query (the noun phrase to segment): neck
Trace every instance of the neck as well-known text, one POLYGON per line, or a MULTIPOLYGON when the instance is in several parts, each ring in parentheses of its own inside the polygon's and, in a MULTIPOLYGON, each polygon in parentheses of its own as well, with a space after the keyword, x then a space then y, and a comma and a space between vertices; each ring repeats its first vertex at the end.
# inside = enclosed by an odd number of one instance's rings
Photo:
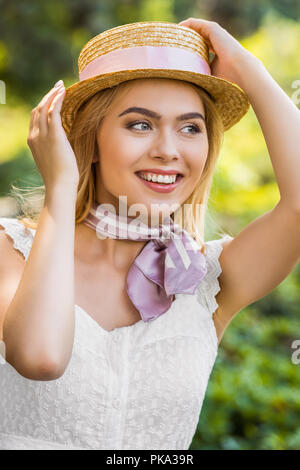
POLYGON ((102 240, 98 238, 95 230, 87 226, 81 222, 75 226, 75 255, 77 259, 88 264, 102 263, 104 262, 119 271, 126 271, 147 242, 146 240, 140 241, 121 239, 115 239, 107 238, 102 240))

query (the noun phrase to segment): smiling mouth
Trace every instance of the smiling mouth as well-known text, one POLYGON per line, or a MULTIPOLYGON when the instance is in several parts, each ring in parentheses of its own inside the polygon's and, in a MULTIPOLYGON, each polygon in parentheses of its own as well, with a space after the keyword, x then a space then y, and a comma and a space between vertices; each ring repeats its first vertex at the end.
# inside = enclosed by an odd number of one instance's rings
MULTIPOLYGON (((142 180, 153 184, 165 186, 170 186, 174 185, 180 181, 183 177, 183 175, 179 173, 177 175, 176 173, 176 178, 174 182, 156 181, 151 180, 153 179, 148 179, 147 177, 143 177, 140 172, 135 172, 136 175, 142 180)), ((172 177, 175 175, 167 175, 172 177)))
POLYGON ((160 193, 169 193, 175 190, 180 183, 183 178, 184 178, 183 175, 179 174, 176 175, 176 179, 175 182, 171 183, 157 182, 153 182, 152 180, 148 181, 148 179, 142 178, 138 171, 135 173, 139 180, 147 187, 153 191, 160 193))

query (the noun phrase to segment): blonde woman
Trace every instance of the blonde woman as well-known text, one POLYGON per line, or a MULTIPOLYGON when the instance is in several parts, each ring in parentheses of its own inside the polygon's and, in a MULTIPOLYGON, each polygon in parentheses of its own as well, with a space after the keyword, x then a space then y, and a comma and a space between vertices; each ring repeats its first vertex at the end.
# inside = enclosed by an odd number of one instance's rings
POLYGON ((300 160, 300 112, 271 77, 260 61, 246 50, 218 24, 200 19, 190 19, 178 24, 155 22, 135 23, 111 29, 93 38, 84 46, 79 57, 80 81, 67 90, 60 83, 52 89, 32 112, 28 143, 44 182, 45 196, 41 212, 16 219, 0 218, 0 325, 6 360, 0 369, 0 449, 188 449, 195 433, 209 377, 215 361, 222 336, 234 316, 243 308, 270 292, 288 275, 298 262, 300 251, 300 160), (281 196, 276 207, 253 222, 237 235, 204 242, 204 219, 212 178, 224 132, 240 120, 249 108, 249 101, 255 111, 266 140, 281 196), (134 225, 137 208, 141 212, 140 225, 134 225), (209 51, 216 56, 209 64, 209 51))

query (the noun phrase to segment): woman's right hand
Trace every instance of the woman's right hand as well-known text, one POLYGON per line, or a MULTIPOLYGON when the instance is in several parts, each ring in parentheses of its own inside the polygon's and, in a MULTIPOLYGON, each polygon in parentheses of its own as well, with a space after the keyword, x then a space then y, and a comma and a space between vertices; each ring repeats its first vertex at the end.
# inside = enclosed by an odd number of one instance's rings
POLYGON ((55 86, 45 95, 36 108, 32 109, 28 139, 27 137, 27 142, 44 182, 46 190, 50 190, 58 185, 70 185, 77 188, 79 180, 79 173, 75 155, 73 150, 62 125, 60 113, 62 104, 65 94, 65 89, 62 81, 59 86, 55 86))

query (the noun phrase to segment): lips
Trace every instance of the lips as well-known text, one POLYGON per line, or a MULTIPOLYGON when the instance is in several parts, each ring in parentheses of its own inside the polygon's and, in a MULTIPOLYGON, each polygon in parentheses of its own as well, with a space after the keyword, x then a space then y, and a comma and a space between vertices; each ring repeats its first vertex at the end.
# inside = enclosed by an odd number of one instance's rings
POLYGON ((153 182, 152 181, 148 181, 139 176, 139 172, 135 173, 138 178, 144 185, 153 190, 160 193, 168 193, 174 190, 180 183, 183 178, 183 175, 176 173, 180 176, 177 176, 175 183, 169 183, 169 184, 153 182))
POLYGON ((152 168, 154 169, 143 169, 136 172, 136 174, 141 173, 151 173, 165 175, 179 175, 183 176, 183 172, 182 174, 180 171, 173 169, 158 169, 152 168))

